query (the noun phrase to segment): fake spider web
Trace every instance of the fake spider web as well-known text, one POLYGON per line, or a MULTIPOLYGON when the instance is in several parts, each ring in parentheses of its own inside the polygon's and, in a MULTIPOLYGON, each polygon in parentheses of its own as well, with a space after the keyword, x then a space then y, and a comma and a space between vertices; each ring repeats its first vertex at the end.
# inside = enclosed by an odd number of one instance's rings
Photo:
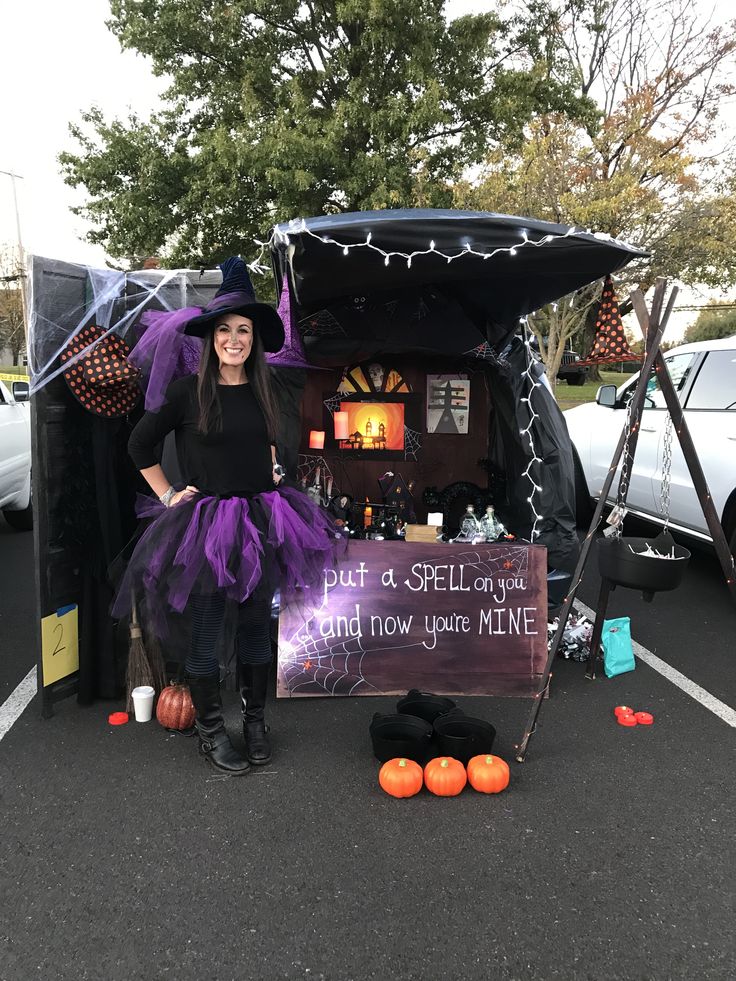
POLYGON ((327 310, 320 310, 299 321, 299 331, 303 337, 310 336, 317 337, 346 336, 346 332, 334 316, 327 310))
POLYGON ((407 461, 410 455, 416 463, 417 458, 417 454, 421 448, 421 434, 404 425, 404 459, 407 461))
POLYGON ((300 454, 298 458, 297 469, 297 477, 299 481, 305 478, 308 484, 314 477, 317 469, 320 468, 320 477, 326 481, 329 478, 335 478, 324 458, 317 455, 308 455, 300 454))
POLYGON ((335 412, 340 410, 340 405, 344 399, 343 395, 337 394, 330 397, 323 402, 324 405, 333 416, 335 412))
MULTIPOLYGON (((300 612, 298 625, 285 637, 280 637, 279 652, 279 683, 284 686, 289 695, 302 694, 345 696, 357 694, 382 693, 363 673, 365 659, 386 649, 381 647, 365 650, 361 636, 335 638, 321 636, 317 622, 318 615, 328 609, 327 599, 307 617, 300 612)), ((497 547, 481 548, 453 554, 453 562, 475 570, 480 577, 490 578, 500 575, 515 576, 529 573, 529 552, 527 546, 504 546, 502 550, 497 547)), ((423 641, 418 640, 401 646, 404 648, 420 646, 423 641)), ((444 564, 439 557, 437 563, 444 564)))
POLYGON ((474 348, 462 353, 464 357, 470 357, 487 362, 491 363, 499 367, 508 367, 508 361, 504 358, 498 355, 488 342, 484 342, 474 348))

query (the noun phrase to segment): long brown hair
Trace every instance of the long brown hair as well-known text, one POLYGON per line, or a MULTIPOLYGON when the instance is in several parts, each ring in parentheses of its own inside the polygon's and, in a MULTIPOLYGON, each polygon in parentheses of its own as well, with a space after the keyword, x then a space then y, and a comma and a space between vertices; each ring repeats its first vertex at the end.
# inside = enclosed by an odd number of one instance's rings
MULTIPOLYGON (((222 429, 221 406, 217 387, 219 375, 219 361, 215 351, 213 328, 204 338, 198 373, 197 394, 199 409, 198 430, 204 434, 222 429)), ((248 382, 252 385, 254 394, 264 416, 269 440, 274 441, 277 433, 276 414, 274 401, 270 383, 270 369, 265 360, 264 349, 257 329, 254 325, 251 351, 244 365, 248 382)))

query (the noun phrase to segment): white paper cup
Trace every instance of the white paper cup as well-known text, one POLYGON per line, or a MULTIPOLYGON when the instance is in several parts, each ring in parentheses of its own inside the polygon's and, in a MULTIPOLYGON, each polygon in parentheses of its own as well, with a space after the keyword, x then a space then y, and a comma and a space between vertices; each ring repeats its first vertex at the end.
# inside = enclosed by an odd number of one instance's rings
POLYGON ((155 692, 154 688, 150 686, 141 686, 133 689, 131 693, 134 708, 135 718, 137 722, 147 722, 151 720, 152 716, 153 704, 155 692))

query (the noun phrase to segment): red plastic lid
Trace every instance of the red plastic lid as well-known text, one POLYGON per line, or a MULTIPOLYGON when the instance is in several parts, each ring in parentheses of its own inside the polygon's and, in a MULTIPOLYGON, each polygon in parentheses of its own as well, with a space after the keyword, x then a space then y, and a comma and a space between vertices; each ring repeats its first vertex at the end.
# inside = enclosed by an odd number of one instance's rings
POLYGON ((654 720, 653 715, 647 712, 642 711, 635 713, 636 722, 643 725, 652 725, 654 720))
POLYGON ((623 714, 618 716, 618 724, 629 727, 638 725, 636 715, 628 714, 623 714))
POLYGON ((617 718, 621 715, 626 714, 635 714, 633 709, 628 706, 622 705, 614 707, 614 713, 617 718))
POLYGON ((129 716, 127 712, 120 711, 111 713, 108 717, 108 723, 115 726, 126 724, 129 720, 129 716))

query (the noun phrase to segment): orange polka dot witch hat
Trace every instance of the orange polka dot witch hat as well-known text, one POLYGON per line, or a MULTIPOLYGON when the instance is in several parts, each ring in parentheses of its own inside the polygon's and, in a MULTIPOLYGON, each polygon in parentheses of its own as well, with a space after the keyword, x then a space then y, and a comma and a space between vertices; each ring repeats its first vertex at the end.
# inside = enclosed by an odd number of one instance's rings
POLYGON ((588 358, 577 363, 581 365, 611 363, 626 361, 640 361, 640 358, 631 351, 626 340, 618 303, 610 275, 605 278, 601 299, 596 317, 596 334, 593 347, 588 358))
POLYGON ((138 384, 139 370, 127 360, 130 350, 124 340, 115 333, 105 334, 105 329, 89 324, 72 338, 59 356, 62 364, 77 358, 64 372, 64 377, 72 393, 85 409, 101 417, 113 418, 125 416, 135 407, 142 394, 138 384))

